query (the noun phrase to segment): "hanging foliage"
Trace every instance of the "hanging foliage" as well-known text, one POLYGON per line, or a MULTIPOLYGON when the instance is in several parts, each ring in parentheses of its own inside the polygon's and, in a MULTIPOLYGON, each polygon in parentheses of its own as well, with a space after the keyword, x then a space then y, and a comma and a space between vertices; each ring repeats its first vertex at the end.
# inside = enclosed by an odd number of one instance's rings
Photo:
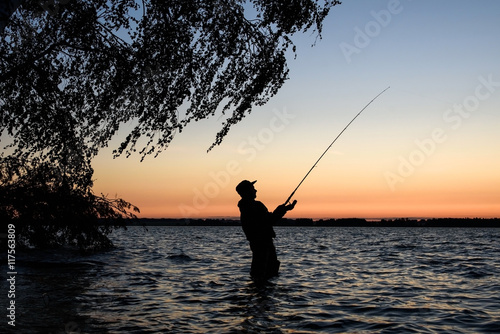
POLYGON ((156 156, 170 144, 174 136, 194 121, 200 121, 216 115, 222 119, 220 128, 208 150, 220 144, 232 126, 240 121, 256 106, 265 104, 282 86, 288 76, 286 57, 296 52, 292 39, 294 34, 311 30, 320 36, 323 22, 329 11, 339 1, 299 0, 282 1, 202 0, 142 0, 54 0, 48 1, 24 0, 11 0, 0 3, 0 137, 4 150, 0 157, 0 214, 4 218, 17 220, 22 226, 22 235, 26 242, 38 246, 71 242, 87 247, 94 240, 101 242, 108 231, 106 226, 97 224, 105 218, 131 217, 135 208, 121 199, 112 200, 93 194, 91 159, 120 132, 121 144, 113 148, 116 156, 137 153, 142 159, 151 154, 156 156))
POLYGON ((53 0, 52 6, 36 1, 24 1, 20 8, 11 16, 0 41, 0 130, 6 130, 20 150, 52 153, 53 147, 67 135, 58 133, 61 122, 69 122, 76 136, 83 138, 93 152, 107 145, 122 124, 134 124, 124 141, 115 149, 115 154, 138 152, 142 155, 157 154, 169 144, 174 136, 190 123, 221 113, 226 116, 210 148, 221 143, 230 128, 250 112, 253 106, 265 104, 282 86, 288 75, 285 53, 294 47, 290 37, 295 33, 312 29, 320 35, 323 21, 332 6, 337 5, 338 1, 272 1, 201 1, 69 0, 61 1, 53 0))

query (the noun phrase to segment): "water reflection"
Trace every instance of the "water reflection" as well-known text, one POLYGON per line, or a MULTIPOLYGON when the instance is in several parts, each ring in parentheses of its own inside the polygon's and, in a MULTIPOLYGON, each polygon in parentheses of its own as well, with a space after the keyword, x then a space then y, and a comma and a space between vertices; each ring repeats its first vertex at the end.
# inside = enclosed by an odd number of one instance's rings
POLYGON ((90 319, 82 311, 79 301, 92 284, 94 273, 101 264, 90 261, 82 261, 77 254, 70 251, 64 251, 63 257, 60 253, 33 251, 26 251, 19 254, 16 266, 19 278, 16 296, 16 324, 14 332, 19 333, 76 333, 82 331, 82 324, 88 323, 90 319))
POLYGON ((255 285, 252 281, 243 291, 245 296, 244 301, 245 305, 242 315, 243 320, 240 325, 242 327, 233 333, 282 333, 279 322, 277 318, 276 294, 277 286, 273 282, 275 279, 262 286, 255 285))
MULTIPOLYGON (((69 253, 33 253, 20 256, 18 266, 19 292, 16 296, 17 311, 16 332, 27 333, 246 333, 385 332, 446 333, 446 328, 454 327, 457 332, 493 332, 500 327, 500 285, 497 280, 500 275, 500 230, 479 231, 454 229, 445 231, 401 229, 360 231, 355 229, 284 229, 279 231, 280 238, 278 247, 283 264, 281 274, 264 287, 255 286, 248 274, 248 247, 238 228, 190 229, 150 229, 148 236, 134 229, 115 235, 117 249, 84 257, 69 253)), ((1 288, 6 291, 4 280, 1 288)))

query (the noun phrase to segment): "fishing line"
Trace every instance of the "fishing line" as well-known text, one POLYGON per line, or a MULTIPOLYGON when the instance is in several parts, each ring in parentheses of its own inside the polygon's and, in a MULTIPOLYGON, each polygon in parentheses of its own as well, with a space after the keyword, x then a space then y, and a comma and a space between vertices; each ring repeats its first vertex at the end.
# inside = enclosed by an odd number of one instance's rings
POLYGON ((332 146, 337 140, 344 132, 354 121, 371 103, 387 90, 391 87, 388 87, 385 89, 377 95, 360 110, 356 115, 344 128, 335 138, 321 155, 318 159, 306 174, 288 198, 284 204, 288 204, 290 200, 301 185, 311 172, 317 165, 318 163, 332 146))

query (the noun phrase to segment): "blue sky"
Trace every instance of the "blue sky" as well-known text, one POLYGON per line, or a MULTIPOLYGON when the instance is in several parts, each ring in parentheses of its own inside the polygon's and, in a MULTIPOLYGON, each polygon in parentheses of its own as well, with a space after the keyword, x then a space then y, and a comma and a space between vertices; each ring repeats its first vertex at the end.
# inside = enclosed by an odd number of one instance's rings
POLYGON ((237 216, 235 185, 242 179, 258 179, 258 197, 271 208, 285 200, 307 171, 333 139, 364 105, 387 86, 392 87, 374 102, 341 137, 296 194, 299 204, 290 215, 299 217, 462 216, 500 216, 500 157, 498 153, 500 117, 500 2, 496 1, 350 1, 346 0, 339 6, 334 7, 324 23, 323 38, 312 47, 316 37, 308 33, 296 36, 297 59, 289 58, 290 78, 276 96, 264 106, 258 107, 239 124, 234 127, 221 145, 206 153, 223 121, 219 116, 193 124, 175 138, 170 148, 157 158, 140 163, 138 157, 112 159, 110 151, 104 150, 95 161, 96 191, 120 196, 141 207, 144 216, 237 216))

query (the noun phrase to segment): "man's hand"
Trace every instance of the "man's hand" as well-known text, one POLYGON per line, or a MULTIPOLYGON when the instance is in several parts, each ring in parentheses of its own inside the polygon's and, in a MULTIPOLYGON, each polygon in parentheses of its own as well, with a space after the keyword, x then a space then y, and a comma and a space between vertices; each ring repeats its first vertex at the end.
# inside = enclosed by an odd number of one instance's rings
POLYGON ((295 199, 291 204, 285 206, 285 210, 288 211, 292 210, 295 206, 297 202, 295 199))
POLYGON ((295 199, 291 204, 288 205, 282 204, 277 207, 275 211, 281 213, 279 214, 283 215, 288 211, 292 210, 295 206, 297 202, 295 199))
POLYGON ((279 217, 279 218, 283 217, 286 213, 288 211, 292 210, 298 201, 294 200, 293 203, 292 203, 288 205, 282 204, 278 206, 277 207, 274 211, 273 213, 274 215, 279 217))

